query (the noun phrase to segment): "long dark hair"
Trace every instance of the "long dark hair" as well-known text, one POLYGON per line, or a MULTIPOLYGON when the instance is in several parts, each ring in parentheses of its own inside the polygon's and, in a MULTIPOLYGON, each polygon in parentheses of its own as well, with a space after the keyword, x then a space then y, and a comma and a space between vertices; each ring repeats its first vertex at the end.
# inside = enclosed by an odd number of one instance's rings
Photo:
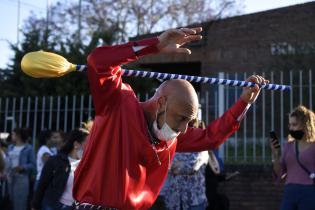
POLYGON ((80 144, 84 142, 89 133, 87 130, 81 128, 79 129, 75 129, 70 132, 66 137, 66 139, 65 143, 60 150, 60 153, 63 153, 68 155, 73 149, 74 147, 74 142, 76 142, 80 143, 80 144))

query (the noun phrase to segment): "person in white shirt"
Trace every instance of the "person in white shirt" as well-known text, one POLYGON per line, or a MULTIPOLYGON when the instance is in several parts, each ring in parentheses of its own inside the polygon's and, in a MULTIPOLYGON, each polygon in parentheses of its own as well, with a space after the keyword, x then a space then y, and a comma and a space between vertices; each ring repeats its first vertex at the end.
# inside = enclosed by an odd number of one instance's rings
POLYGON ((43 167, 45 163, 49 158, 51 156, 57 154, 51 149, 55 146, 53 142, 53 141, 50 140, 52 133, 50 130, 43 130, 39 135, 38 139, 39 143, 39 149, 37 153, 36 160, 36 167, 37 171, 36 178, 34 186, 34 190, 36 190, 41 173, 43 167))

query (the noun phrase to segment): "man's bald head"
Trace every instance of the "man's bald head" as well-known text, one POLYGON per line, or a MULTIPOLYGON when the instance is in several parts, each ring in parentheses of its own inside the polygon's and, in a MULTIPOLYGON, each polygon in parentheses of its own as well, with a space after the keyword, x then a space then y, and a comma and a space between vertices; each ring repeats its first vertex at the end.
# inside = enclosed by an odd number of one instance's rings
MULTIPOLYGON (((191 84, 188 81, 180 79, 170 80, 166 81, 160 85, 153 97, 154 100, 158 102, 159 106, 159 113, 162 113, 167 106, 168 113, 173 116, 180 116, 177 118, 187 119, 184 121, 190 120, 196 117, 198 110, 198 106, 199 104, 197 95, 195 90, 191 84)), ((169 119, 170 121, 173 119, 169 119)))
POLYGON ((175 103, 180 103, 189 104, 198 108, 198 98, 195 90, 193 86, 188 81, 180 79, 176 79, 172 80, 168 80, 162 83, 157 90, 156 94, 154 94, 158 97, 162 96, 166 96, 168 100, 168 104, 175 103))

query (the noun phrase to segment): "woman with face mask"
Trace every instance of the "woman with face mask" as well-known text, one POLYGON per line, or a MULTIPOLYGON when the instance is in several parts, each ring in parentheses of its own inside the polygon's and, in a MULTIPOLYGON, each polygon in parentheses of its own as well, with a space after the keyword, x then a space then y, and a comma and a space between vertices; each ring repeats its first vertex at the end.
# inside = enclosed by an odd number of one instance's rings
POLYGON ((285 179, 285 184, 284 193, 281 206, 281 210, 313 210, 315 205, 315 137, 315 116, 314 112, 300 105, 291 112, 289 116, 289 133, 288 142, 284 145, 282 153, 280 158, 280 147, 278 141, 274 139, 271 139, 272 160, 274 173, 277 179, 285 179))
POLYGON ((37 189, 34 195, 32 203, 32 209, 53 210, 61 209, 65 210, 72 209, 72 205, 74 201, 72 195, 72 191, 74 171, 79 162, 82 157, 85 144, 89 131, 85 129, 79 128, 81 129, 76 129, 70 132, 66 139, 65 143, 56 156, 53 156, 47 161, 42 170, 37 189))

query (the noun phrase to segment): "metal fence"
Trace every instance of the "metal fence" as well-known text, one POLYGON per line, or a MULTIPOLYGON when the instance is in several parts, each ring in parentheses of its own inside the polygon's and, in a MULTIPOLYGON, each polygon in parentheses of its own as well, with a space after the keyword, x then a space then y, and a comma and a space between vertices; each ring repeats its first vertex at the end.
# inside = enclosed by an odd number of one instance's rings
MULTIPOLYGON (((240 128, 220 149, 220 154, 226 161, 263 163, 270 160, 270 150, 268 140, 269 130, 275 130, 278 134, 282 144, 285 142, 287 133, 287 114, 297 105, 302 104, 311 109, 313 108, 313 75, 311 70, 303 71, 282 71, 276 72, 260 73, 273 83, 292 85, 292 92, 287 92, 263 90, 262 91, 256 103, 252 105, 242 123, 240 128)), ((0 97, 0 132, 9 132, 15 127, 27 127, 31 129, 33 142, 34 144, 37 135, 42 129, 62 130, 66 132, 76 127, 80 126, 80 123, 94 117, 94 111, 92 103, 92 99, 90 95, 75 95, 73 96, 54 96, 32 97, 16 97, 10 98, 4 97, 0 97)), ((199 94, 200 106, 200 111, 202 114, 202 118, 207 124, 219 116, 231 106, 240 96, 242 89, 238 87, 203 85, 199 94)), ((219 73, 218 77, 222 78, 244 80, 250 75, 246 73, 237 73, 233 74, 219 73)), ((138 95, 139 99, 142 101, 149 98, 150 94, 138 95)))

